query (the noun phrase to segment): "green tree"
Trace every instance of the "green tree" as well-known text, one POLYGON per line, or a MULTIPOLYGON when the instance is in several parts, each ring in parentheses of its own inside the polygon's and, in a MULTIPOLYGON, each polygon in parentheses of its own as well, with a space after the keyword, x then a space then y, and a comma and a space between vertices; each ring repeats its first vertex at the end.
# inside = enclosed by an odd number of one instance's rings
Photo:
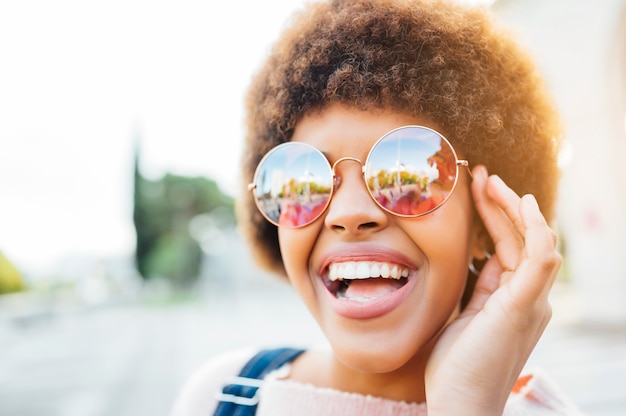
POLYGON ((195 280, 201 271, 203 255, 200 245, 189 233, 189 223, 196 216, 210 213, 219 207, 222 214, 225 208, 229 214, 225 221, 234 224, 234 203, 233 198, 221 192, 215 181, 204 177, 189 177, 167 174, 158 180, 150 180, 142 176, 140 169, 140 156, 138 148, 135 153, 134 170, 134 207, 133 216, 136 233, 136 262, 139 273, 146 279, 157 277, 166 277, 177 285, 185 285, 195 280))
POLYGON ((25 286, 22 280, 21 274, 18 269, 14 266, 2 252, 0 252, 0 295, 17 292, 24 290, 25 286))

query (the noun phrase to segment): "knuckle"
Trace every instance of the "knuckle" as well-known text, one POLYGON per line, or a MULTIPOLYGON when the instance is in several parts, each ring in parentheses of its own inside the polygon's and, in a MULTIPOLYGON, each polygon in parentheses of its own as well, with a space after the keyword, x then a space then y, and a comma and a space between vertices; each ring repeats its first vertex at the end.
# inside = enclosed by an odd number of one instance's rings
POLYGON ((541 268, 546 271, 552 271, 559 268, 562 262, 562 257, 558 252, 554 251, 546 251, 537 256, 537 261, 541 268))

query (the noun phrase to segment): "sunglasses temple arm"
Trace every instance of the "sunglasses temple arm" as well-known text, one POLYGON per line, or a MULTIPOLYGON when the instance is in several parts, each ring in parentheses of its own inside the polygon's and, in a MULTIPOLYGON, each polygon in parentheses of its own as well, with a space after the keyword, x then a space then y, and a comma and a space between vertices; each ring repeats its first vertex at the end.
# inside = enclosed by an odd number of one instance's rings
POLYGON ((471 179, 473 180, 473 175, 471 170, 469 167, 469 162, 466 160, 458 160, 457 162, 457 166, 462 166, 466 168, 467 168, 467 170, 471 179))

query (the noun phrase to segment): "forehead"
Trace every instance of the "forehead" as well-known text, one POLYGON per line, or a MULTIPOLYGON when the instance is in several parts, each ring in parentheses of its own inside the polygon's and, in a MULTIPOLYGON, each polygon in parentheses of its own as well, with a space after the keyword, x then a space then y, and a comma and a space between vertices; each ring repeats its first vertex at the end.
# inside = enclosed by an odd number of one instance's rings
POLYGON ((297 124, 291 141, 304 142, 310 144, 332 156, 342 156, 349 155, 354 156, 366 154, 374 143, 381 137, 390 131, 401 126, 418 124, 427 125, 424 119, 400 113, 385 111, 364 111, 341 105, 331 105, 322 110, 305 115, 297 124))
POLYGON ((455 140, 447 135, 445 130, 425 116, 415 115, 395 111, 374 109, 370 110, 361 110, 341 104, 332 104, 318 111, 311 112, 303 116, 296 125, 291 141, 308 143, 323 152, 331 163, 338 158, 348 156, 360 158, 365 158, 372 147, 382 136, 399 127, 414 125, 424 126, 433 130, 443 136, 452 147, 458 158, 465 158, 465 153, 455 140))

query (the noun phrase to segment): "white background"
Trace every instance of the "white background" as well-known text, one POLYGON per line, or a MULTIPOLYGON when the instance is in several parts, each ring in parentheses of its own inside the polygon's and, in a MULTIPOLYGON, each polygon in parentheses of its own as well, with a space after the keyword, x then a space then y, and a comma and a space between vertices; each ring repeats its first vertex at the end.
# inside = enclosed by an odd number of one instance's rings
POLYGON ((73 254, 113 256, 133 250, 132 205, 133 154, 136 137, 141 137, 142 169, 149 177, 158 177, 167 171, 188 175, 207 175, 217 180, 225 191, 237 192, 243 110, 242 99, 250 78, 290 13, 300 4, 299 0, 273 0, 269 2, 239 2, 119 0, 95 2, 65 0, 52 2, 42 1, 0 2, 0 250, 26 269, 49 267, 56 258, 73 254))

